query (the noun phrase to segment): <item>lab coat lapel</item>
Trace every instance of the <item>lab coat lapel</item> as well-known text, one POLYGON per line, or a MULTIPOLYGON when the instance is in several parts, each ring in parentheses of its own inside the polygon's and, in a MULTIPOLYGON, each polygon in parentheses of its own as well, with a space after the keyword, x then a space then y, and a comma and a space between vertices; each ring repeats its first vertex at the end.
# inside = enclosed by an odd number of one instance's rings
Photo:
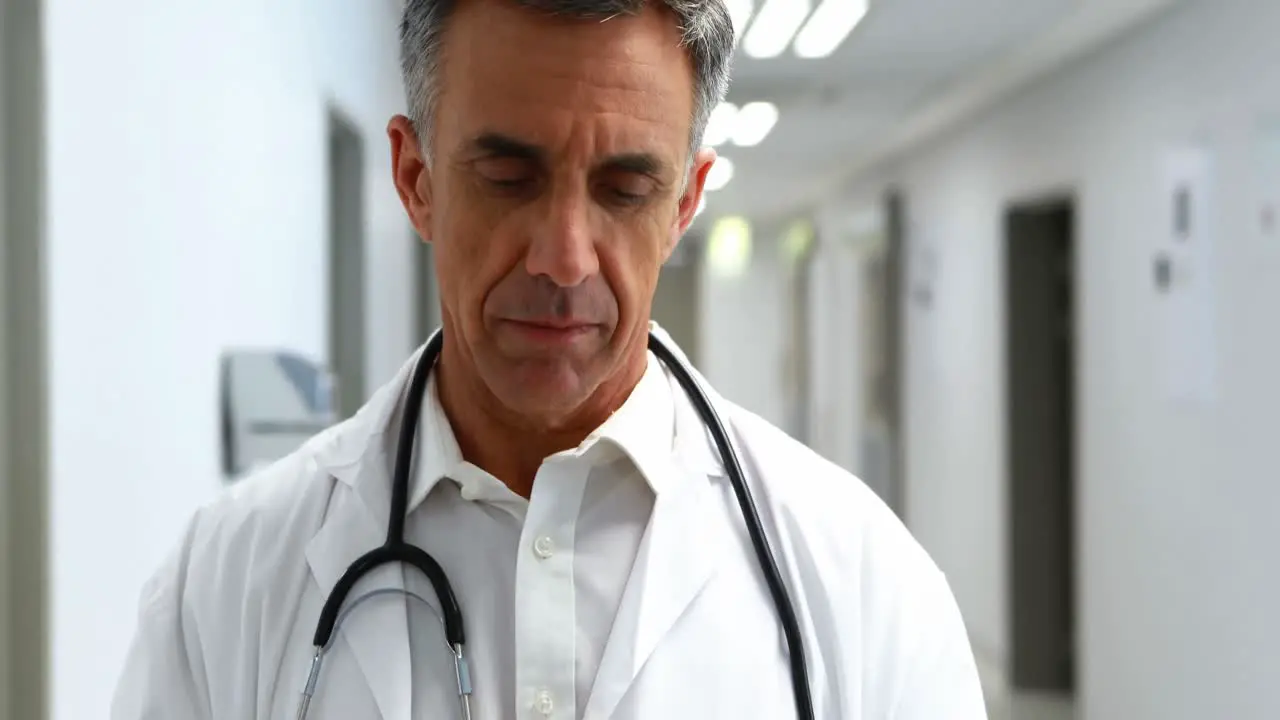
MULTIPOLYGON (((409 651, 406 601, 402 595, 387 595, 369 599, 344 619, 331 641, 330 652, 340 652, 343 642, 349 648, 362 672, 384 720, 408 719, 410 715, 411 689, 411 660, 409 651)), ((341 498, 334 497, 335 508, 307 548, 307 560, 321 592, 326 599, 348 566, 360 556, 382 544, 385 520, 379 522, 360 498, 350 493, 341 498)), ((344 609, 368 590, 384 588, 404 588, 403 569, 397 562, 378 567, 355 585, 344 604, 344 609)), ((335 686, 322 680, 319 688, 335 686)))
POLYGON ((721 469, 706 446, 704 430, 695 412, 684 402, 677 402, 677 449, 665 471, 674 479, 656 498, 652 516, 635 561, 583 717, 610 718, 651 655, 667 639, 674 626, 714 576, 730 536, 722 523, 714 481, 721 469))
MULTIPOLYGON (((309 544, 305 556, 322 596, 327 597, 350 564, 362 555, 384 543, 390 502, 391 466, 386 444, 397 434, 385 430, 398 421, 398 396, 406 383, 411 361, 396 380, 382 388, 354 420, 349 431, 337 434, 334 450, 321 456, 321 469, 338 481, 326 519, 309 544)), ((394 594, 371 598, 346 617, 331 640, 330 652, 340 652, 344 642, 354 657, 375 700, 383 720, 409 720, 411 711, 412 673, 408 631, 407 604, 404 595, 394 594)), ((404 589, 404 569, 398 562, 378 566, 355 585, 344 604, 344 609, 369 590, 387 588, 404 589)), ((317 703, 323 702, 323 688, 335 686, 321 678, 317 703)))

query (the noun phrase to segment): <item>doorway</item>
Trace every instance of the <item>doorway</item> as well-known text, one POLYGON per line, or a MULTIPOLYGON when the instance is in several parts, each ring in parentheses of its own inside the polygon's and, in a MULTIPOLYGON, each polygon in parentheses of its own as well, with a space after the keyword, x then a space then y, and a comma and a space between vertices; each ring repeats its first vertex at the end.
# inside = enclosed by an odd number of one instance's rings
POLYGON ((44 251, 45 131, 43 100, 42 6, 38 0, 8 0, 0 3, 0 720, 47 718, 50 656, 48 622, 48 417, 44 251))
POLYGON ((1076 445, 1075 382, 1076 333, 1074 201, 1071 197, 1011 206, 1005 218, 1006 357, 1007 387, 1009 567, 1011 660, 1010 681, 1015 690, 1070 697, 1074 694, 1076 681, 1075 530, 1076 445))
POLYGON ((893 436, 888 405, 892 389, 890 385, 889 289, 888 237, 882 216, 876 215, 875 223, 854 236, 856 258, 851 269, 855 276, 848 282, 854 290, 853 302, 855 327, 852 335, 856 358, 851 358, 858 384, 854 400, 859 435, 860 457, 857 474, 889 506, 896 511, 895 462, 893 455, 893 436))
POLYGON ((365 401, 365 168, 363 139, 354 125, 334 111, 330 111, 328 137, 329 177, 329 361, 336 378, 336 407, 339 420, 351 417, 365 401))
POLYGON ((851 224, 850 243, 854 250, 854 261, 842 278, 852 289, 852 345, 848 348, 854 380, 855 441, 859 448, 856 473, 896 515, 905 520, 904 453, 902 413, 903 359, 901 343, 903 312, 902 278, 905 237, 902 220, 903 202, 900 192, 891 191, 878 202, 865 208, 851 224))

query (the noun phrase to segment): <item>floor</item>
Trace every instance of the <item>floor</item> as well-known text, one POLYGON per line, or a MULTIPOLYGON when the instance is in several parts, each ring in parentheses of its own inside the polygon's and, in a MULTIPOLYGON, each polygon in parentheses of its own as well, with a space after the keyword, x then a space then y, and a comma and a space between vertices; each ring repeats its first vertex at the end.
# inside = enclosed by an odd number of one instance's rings
POLYGON ((1078 720, 1072 699, 1061 695, 1010 690, 1000 662, 993 654, 977 652, 975 657, 988 707, 989 720, 1078 720))
POLYGON ((989 720, 1076 720, 1072 702, 1068 699, 1055 696, 1027 694, 1022 693, 1001 699, 989 698, 989 720))

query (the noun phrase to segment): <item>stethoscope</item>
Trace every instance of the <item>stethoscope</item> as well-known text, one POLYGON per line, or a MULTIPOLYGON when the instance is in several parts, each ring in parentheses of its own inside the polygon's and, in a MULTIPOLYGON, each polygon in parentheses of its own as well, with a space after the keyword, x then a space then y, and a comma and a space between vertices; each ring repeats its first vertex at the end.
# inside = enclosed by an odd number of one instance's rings
MULTIPOLYGON (((415 436, 427 379, 443 347, 443 331, 438 330, 429 340, 414 369, 407 394, 396 448, 387 538, 383 545, 366 553, 350 565, 333 588, 322 609, 313 640, 314 655, 299 706, 297 720, 306 718, 320 675, 322 663, 337 629, 350 612, 368 599, 392 593, 403 594, 431 608, 423 597, 398 588, 378 589, 361 596, 344 609, 348 594, 362 577, 383 564, 398 562, 414 566, 427 577, 439 602, 446 643, 453 655, 462 720, 471 720, 470 699, 472 687, 465 647, 465 633, 462 613, 446 574, 430 554, 404 541, 409 481, 415 436)), ((651 333, 647 347, 675 376, 713 437, 738 501, 748 532, 778 613, 789 652, 790 670, 798 717, 802 720, 815 720, 802 635, 792 601, 786 589, 740 463, 721 418, 690 371, 675 354, 651 333)))

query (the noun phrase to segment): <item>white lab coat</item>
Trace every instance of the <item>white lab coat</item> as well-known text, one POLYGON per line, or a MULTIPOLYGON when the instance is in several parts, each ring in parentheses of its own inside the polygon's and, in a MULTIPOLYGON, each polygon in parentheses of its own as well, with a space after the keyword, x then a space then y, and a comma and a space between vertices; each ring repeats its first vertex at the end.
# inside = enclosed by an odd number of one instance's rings
MULTIPOLYGON (((196 513, 177 550, 143 590, 138 628, 112 707, 113 720, 292 720, 310 661, 312 633, 323 601, 349 562, 381 543, 385 532, 398 402, 411 370, 411 362, 352 419, 316 437, 296 453, 236 487, 226 497, 196 513)), ((825 720, 975 720, 986 718, 978 678, 961 617, 944 577, 892 513, 862 483, 770 425, 712 393, 713 402, 729 424, 802 622, 817 716, 825 720)), ((720 460, 693 407, 677 392, 677 446, 671 470, 686 477, 659 497, 633 572, 645 579, 624 597, 583 716, 591 720, 781 720, 795 715, 784 639, 720 460)), ((439 708, 410 709, 409 643, 404 603, 376 602, 361 607, 362 620, 340 627, 309 716, 314 720, 406 720, 439 716, 439 708)), ((402 583, 400 572, 387 569, 381 583, 402 583)))

